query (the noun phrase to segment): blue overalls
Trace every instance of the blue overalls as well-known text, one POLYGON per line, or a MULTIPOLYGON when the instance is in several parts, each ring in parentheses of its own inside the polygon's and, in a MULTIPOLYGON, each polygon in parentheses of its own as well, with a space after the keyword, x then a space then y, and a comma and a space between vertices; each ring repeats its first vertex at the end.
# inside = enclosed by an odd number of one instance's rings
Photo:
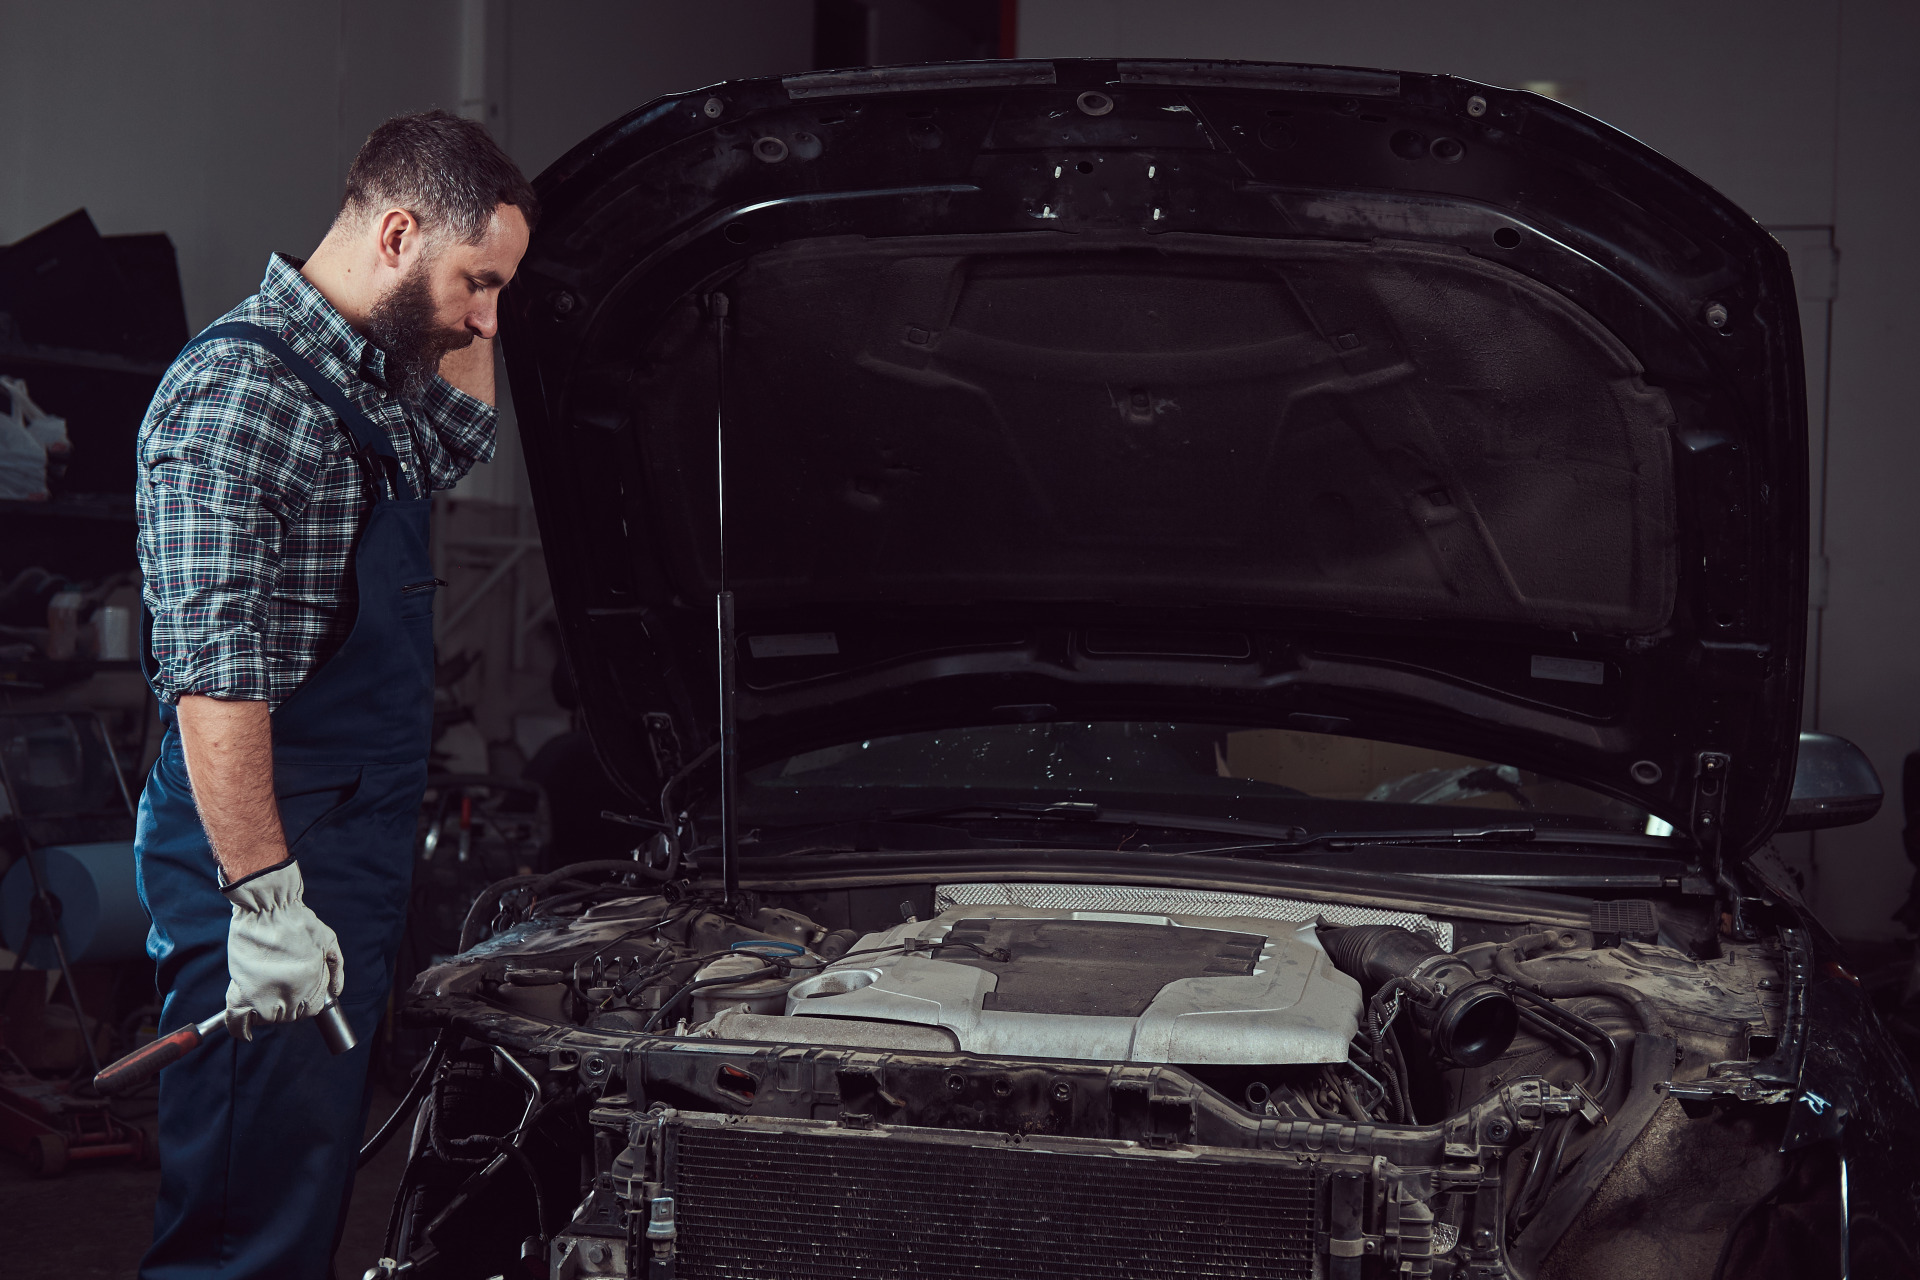
MULTIPOLYGON (((328 1277, 366 1120, 370 1045, 388 995, 407 908, 416 822, 426 775, 432 708, 434 581, 428 547, 430 497, 414 495, 385 432, 280 338, 257 325, 234 321, 204 331, 189 348, 217 337, 238 337, 264 347, 340 417, 375 495, 354 553, 356 620, 344 645, 272 712, 274 783, 288 847, 301 866, 307 905, 337 934, 346 967, 342 1003, 360 1047, 335 1059, 311 1024, 256 1025, 251 1043, 218 1035, 160 1076, 159 1135, 162 1175, 152 1244, 141 1265, 142 1277, 328 1277)), ((140 893, 153 922, 147 949, 158 965, 162 1034, 221 1010, 229 981, 226 952, 230 907, 218 885, 216 863, 191 798, 174 708, 163 703, 164 743, 141 796, 135 837, 140 893)))

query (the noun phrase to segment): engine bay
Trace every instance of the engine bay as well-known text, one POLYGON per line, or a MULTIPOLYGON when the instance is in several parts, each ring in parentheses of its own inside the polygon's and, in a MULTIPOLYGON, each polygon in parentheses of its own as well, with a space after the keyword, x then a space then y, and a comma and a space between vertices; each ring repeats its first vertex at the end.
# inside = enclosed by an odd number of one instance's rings
POLYGON ((476 1257, 537 1256, 554 1276, 836 1276, 940 1249, 926 1276, 992 1271, 1014 1238, 1055 1274, 1247 1274, 1318 1276, 1598 1275, 1576 1250, 1600 1187, 1654 1123, 1709 1126, 1762 1176, 1781 1172, 1775 1132, 1791 1090, 1797 941, 1791 928, 1701 959, 1676 946, 1671 909, 1644 901, 1594 903, 1580 923, 1492 922, 1371 905, 1163 886, 965 883, 741 896, 731 904, 683 883, 651 886, 635 863, 598 863, 502 883, 476 903, 458 953, 418 976, 408 1013, 444 1030, 415 1090, 424 1096, 394 1223, 386 1275, 465 1275, 476 1257), (780 1190, 748 1231, 739 1203, 772 1177, 780 1190), (1193 1269, 1194 1231, 1207 1231, 1209 1267, 1193 1269), (1155 1226, 1179 1201, 1180 1232, 1155 1226))
MULTIPOLYGON (((936 1050, 1080 1060, 1210 1064, 1343 1062, 1362 1008, 1357 984, 1333 968, 1309 923, 1003 907, 953 907, 926 923, 913 921, 858 939, 850 952, 760 1003, 733 1003, 740 988, 722 988, 706 1002, 729 1007, 700 1025, 721 1038, 936 1050)), ((726 960, 715 960, 699 972, 710 977, 726 960)), ((734 955, 752 956, 757 950, 749 943, 734 955)))

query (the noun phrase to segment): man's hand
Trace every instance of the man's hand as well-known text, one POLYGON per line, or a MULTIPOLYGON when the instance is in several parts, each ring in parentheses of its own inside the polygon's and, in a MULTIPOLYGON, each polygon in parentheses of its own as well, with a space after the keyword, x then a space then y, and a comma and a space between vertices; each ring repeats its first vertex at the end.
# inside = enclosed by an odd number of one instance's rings
POLYGON ((491 406, 496 402, 494 340, 475 337, 468 346, 450 352, 442 358, 439 368, 440 376, 459 390, 491 406))
POLYGON ((177 705, 180 734, 195 805, 227 883, 236 882, 289 858, 274 792, 270 708, 264 701, 225 701, 199 695, 183 695, 177 705))
POLYGON ((179 728, 194 801, 221 871, 223 888, 232 905, 227 952, 230 980, 227 1019, 232 1034, 249 1040, 254 1022, 284 1022, 312 1015, 343 989, 344 965, 336 936, 303 902, 303 880, 287 849, 274 790, 270 707, 262 701, 225 701, 187 694, 178 702, 179 728))
POLYGON ((227 995, 226 1024, 231 1035, 250 1040, 252 1024, 288 1022, 313 1015, 344 990, 344 963, 336 936, 303 902, 303 882, 297 862, 291 860, 223 888, 233 907, 227 949, 230 983, 227 995))

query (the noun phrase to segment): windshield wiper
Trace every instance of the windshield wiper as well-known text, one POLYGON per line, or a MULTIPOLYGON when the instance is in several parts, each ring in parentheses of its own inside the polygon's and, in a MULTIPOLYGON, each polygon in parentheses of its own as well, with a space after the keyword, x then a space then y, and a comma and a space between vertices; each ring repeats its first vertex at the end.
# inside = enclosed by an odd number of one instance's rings
POLYGON ((1370 846, 1454 844, 1498 844, 1533 841, 1539 833, 1530 823, 1461 829, 1411 829, 1369 832, 1330 831, 1312 834, 1302 833, 1298 838, 1276 841, 1246 848, 1243 852, 1254 855, 1291 852, 1317 848, 1336 850, 1370 846))
POLYGON ((879 811, 880 818, 904 821, 945 816, 956 817, 971 813, 1065 819, 1270 837, 1247 852, 1288 852, 1313 848, 1342 849, 1373 845, 1472 844, 1531 841, 1539 834, 1532 824, 1512 824, 1472 828, 1414 829, 1361 832, 1339 831, 1313 833, 1301 826, 1285 826, 1233 819, 1216 819, 1164 813, 1112 810, 1091 802, 1057 801, 1028 803, 976 803, 906 811, 879 811))
POLYGON ((963 817, 969 815, 1044 818, 1256 837, 1279 842, 1297 841, 1310 836, 1306 828, 1230 818, 1213 818, 1184 814, 1110 809, 1092 802, 1054 801, 1050 802, 974 802, 911 810, 877 810, 873 816, 880 820, 908 822, 943 817, 963 817))
MULTIPOLYGON (((1227 817, 1214 817, 1153 811, 1117 810, 1093 802, 1061 800, 1025 802, 978 801, 910 809, 875 809, 863 816, 870 820, 908 823, 944 818, 980 818, 1011 817, 1180 830, 1245 838, 1246 843, 1180 851, 1191 856, 1276 857, 1317 850, 1336 851, 1385 846, 1605 845, 1671 850, 1671 843, 1654 838, 1599 830, 1545 828, 1526 823, 1450 828, 1312 832, 1308 828, 1227 817)), ((783 830, 810 829, 860 821, 861 817, 840 817, 828 821, 795 824, 783 830)))

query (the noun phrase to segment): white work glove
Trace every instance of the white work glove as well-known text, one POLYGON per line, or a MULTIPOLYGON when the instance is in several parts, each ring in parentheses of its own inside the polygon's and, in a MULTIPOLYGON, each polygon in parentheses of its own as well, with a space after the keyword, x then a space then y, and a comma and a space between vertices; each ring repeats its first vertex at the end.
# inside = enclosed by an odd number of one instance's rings
POLYGON ((230 983, 227 995, 226 1024, 232 1036, 251 1040, 251 1023, 285 1023, 312 1016, 344 990, 344 962, 335 933, 303 903, 303 881, 296 861, 289 860, 222 888, 232 905, 227 951, 230 983))

